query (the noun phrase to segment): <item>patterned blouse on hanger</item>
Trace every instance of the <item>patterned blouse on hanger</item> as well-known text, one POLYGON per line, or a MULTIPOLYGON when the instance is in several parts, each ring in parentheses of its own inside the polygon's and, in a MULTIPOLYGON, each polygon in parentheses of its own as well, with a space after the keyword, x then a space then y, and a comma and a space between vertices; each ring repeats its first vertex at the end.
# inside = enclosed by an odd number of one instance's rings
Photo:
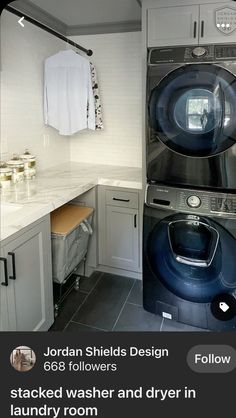
POLYGON ((95 115, 95 130, 100 130, 104 129, 102 113, 101 106, 101 102, 98 87, 98 82, 96 70, 94 65, 91 61, 90 63, 91 76, 93 95, 94 95, 95 115))

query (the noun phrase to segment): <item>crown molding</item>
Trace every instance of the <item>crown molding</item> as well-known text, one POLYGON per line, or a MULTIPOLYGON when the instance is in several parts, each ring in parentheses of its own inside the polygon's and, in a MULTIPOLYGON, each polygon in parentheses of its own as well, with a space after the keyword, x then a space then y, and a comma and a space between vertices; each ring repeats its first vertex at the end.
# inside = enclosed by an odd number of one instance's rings
POLYGON ((70 26, 67 27, 67 36, 85 35, 100 34, 116 33, 127 32, 132 32, 141 31, 141 21, 128 21, 124 22, 115 22, 99 24, 80 25, 70 26))
POLYGON ((42 23, 65 36, 67 32, 67 25, 58 19, 54 17, 50 14, 43 10, 39 7, 27 0, 19 0, 8 3, 8 5, 19 11, 23 14, 25 14, 42 23))
POLYGON ((116 33, 141 31, 141 21, 130 21, 112 22, 99 24, 79 25, 74 25, 70 26, 66 24, 32 3, 28 0, 15 0, 17 1, 10 2, 9 5, 19 11, 24 15, 25 14, 40 22, 65 36, 73 36, 82 35, 99 34, 116 33))

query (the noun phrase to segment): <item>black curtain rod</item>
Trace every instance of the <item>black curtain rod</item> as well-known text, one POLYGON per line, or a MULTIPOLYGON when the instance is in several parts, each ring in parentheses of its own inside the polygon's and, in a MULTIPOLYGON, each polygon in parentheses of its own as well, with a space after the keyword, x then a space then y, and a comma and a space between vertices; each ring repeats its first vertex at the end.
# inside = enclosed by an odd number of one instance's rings
POLYGON ((17 10, 10 6, 6 6, 5 9, 6 10, 20 17, 24 17, 24 19, 33 24, 64 41, 68 44, 69 44, 84 52, 89 56, 93 55, 93 51, 89 49, 89 50, 85 48, 70 40, 61 34, 57 32, 45 25, 32 18, 17 10))

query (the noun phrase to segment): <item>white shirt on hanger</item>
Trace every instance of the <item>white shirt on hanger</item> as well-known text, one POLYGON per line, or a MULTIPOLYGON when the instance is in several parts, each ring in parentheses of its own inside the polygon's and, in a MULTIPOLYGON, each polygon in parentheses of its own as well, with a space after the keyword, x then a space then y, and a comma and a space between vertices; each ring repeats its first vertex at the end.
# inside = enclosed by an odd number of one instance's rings
POLYGON ((71 135, 79 131, 87 128, 95 130, 95 111, 94 98, 92 89, 90 65, 88 60, 72 50, 63 50, 45 60, 44 77, 44 118, 45 124, 53 127, 58 130, 61 135, 71 135))

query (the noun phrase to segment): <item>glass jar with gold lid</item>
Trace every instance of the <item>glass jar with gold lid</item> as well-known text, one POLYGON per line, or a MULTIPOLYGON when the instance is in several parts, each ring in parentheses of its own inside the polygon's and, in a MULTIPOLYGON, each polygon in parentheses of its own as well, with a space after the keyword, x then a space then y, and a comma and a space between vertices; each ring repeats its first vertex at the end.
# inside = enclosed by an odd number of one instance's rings
POLYGON ((36 172, 36 157, 32 155, 28 149, 26 149, 24 153, 25 154, 20 155, 21 160, 24 162, 24 176, 26 179, 30 179, 35 178, 36 172))
POLYGON ((1 187, 7 187, 11 185, 12 177, 12 172, 11 168, 7 166, 6 162, 2 161, 0 161, 0 181, 1 187))
POLYGON ((12 169, 12 179, 13 183, 17 183, 23 181, 24 179, 24 163, 17 154, 13 154, 13 155, 12 159, 7 162, 7 166, 12 169))

